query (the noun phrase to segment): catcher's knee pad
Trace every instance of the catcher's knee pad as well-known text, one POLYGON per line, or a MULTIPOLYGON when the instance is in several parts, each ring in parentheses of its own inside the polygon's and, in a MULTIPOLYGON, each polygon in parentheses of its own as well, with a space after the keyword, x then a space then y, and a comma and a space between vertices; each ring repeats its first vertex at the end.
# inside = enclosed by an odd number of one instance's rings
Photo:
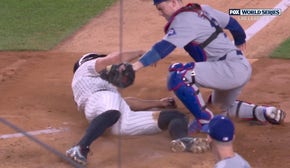
POLYGON ((175 90, 179 88, 180 86, 185 85, 191 85, 195 82, 194 75, 195 77, 194 70, 194 63, 192 62, 190 63, 185 64, 179 63, 177 63, 170 65, 169 70, 169 72, 167 80, 167 88, 170 90, 175 90))

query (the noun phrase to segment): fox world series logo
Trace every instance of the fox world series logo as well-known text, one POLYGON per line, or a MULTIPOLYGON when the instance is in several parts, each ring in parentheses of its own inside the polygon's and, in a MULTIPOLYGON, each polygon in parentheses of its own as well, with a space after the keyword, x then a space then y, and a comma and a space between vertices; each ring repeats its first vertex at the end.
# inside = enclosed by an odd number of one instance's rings
POLYGON ((229 15, 233 15, 246 16, 277 16, 281 15, 282 11, 282 10, 278 8, 266 9, 252 8, 254 9, 251 8, 247 9, 229 9, 229 15))

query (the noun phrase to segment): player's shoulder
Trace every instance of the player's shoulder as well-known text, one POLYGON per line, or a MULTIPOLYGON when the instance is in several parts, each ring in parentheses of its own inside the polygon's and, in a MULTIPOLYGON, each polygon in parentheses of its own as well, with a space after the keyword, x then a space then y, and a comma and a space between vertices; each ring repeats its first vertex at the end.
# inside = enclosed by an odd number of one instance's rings
POLYGON ((190 11, 184 11, 186 12, 182 12, 175 16, 174 20, 172 22, 173 25, 182 25, 187 26, 200 24, 200 22, 204 22, 204 19, 198 15, 198 13, 190 11))
POLYGON ((174 19, 174 21, 177 20, 188 20, 186 19, 190 20, 193 20, 192 17, 197 17, 198 18, 199 17, 197 13, 196 12, 188 11, 183 11, 185 12, 181 12, 176 15, 174 19))
MULTIPOLYGON (((188 17, 192 17, 192 15, 196 16, 197 17, 199 16, 196 12, 186 11, 182 12, 181 12, 175 17, 182 18, 186 18, 188 15, 188 17)), ((212 11, 215 9, 210 6, 206 4, 202 4, 200 5, 202 10, 205 11, 212 11)))
POLYGON ((211 5, 203 4, 202 4, 201 7, 202 10, 207 11, 211 11, 215 9, 210 6, 211 5))

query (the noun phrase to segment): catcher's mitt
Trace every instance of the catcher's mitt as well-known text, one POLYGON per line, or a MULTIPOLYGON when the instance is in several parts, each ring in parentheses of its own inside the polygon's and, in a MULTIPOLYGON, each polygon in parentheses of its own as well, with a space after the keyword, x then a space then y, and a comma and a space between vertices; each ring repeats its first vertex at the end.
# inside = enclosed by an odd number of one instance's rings
POLYGON ((135 72, 133 69, 132 65, 128 63, 121 63, 116 65, 114 64, 109 66, 105 69, 100 72, 100 77, 105 80, 119 88, 125 88, 133 84, 133 83, 135 79, 135 72))

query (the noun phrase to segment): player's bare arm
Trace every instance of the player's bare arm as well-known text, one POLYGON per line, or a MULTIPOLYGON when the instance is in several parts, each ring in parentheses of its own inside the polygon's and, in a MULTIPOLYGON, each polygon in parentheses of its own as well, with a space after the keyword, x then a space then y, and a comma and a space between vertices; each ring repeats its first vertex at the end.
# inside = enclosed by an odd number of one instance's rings
POLYGON ((140 111, 147 110, 155 108, 177 108, 176 103, 173 97, 167 97, 157 100, 148 100, 139 98, 131 97, 126 97, 125 100, 132 110, 136 111, 140 111))

